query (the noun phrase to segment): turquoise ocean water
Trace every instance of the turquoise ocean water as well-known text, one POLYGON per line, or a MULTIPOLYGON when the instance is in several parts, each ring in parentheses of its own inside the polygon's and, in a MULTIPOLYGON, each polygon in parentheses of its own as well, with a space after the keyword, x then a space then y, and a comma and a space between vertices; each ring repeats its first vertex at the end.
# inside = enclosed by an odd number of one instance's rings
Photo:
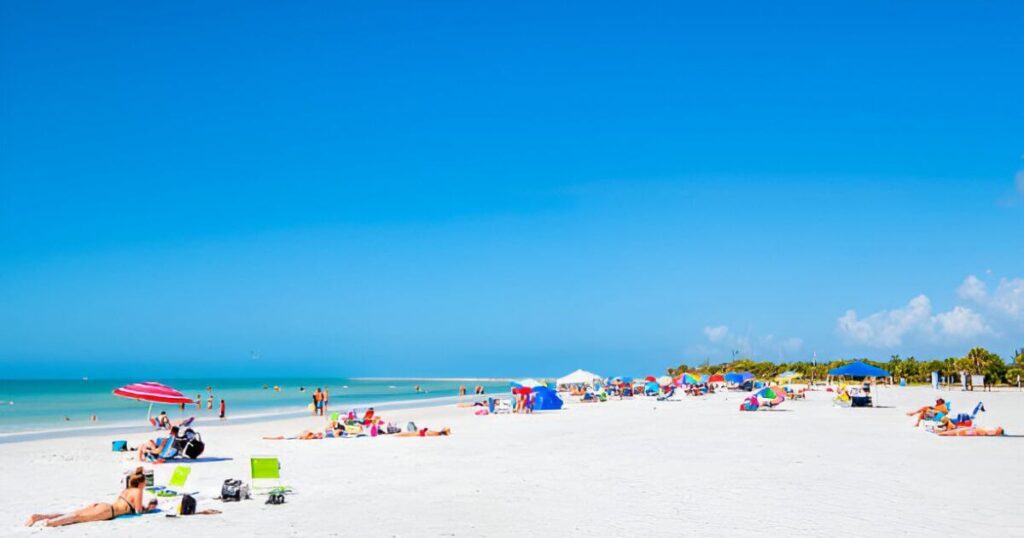
MULTIPOLYGON (((470 395, 476 385, 483 385, 488 393, 508 392, 509 385, 507 381, 324 378, 316 379, 152 379, 179 390, 192 399, 201 394, 203 401, 201 410, 190 404, 183 411, 177 406, 156 404, 153 408, 154 416, 163 409, 173 420, 194 415, 200 419, 216 417, 220 399, 225 399, 228 418, 278 415, 302 412, 312 400, 312 393, 317 387, 330 389, 330 408, 337 411, 368 404, 392 402, 413 402, 435 398, 457 396, 460 385, 465 385, 470 395), (214 409, 206 410, 206 401, 211 392, 214 398, 214 409), (279 393, 272 388, 276 385, 280 387, 279 393), (415 392, 418 384, 423 392, 415 392)), ((149 404, 115 396, 111 392, 116 388, 139 381, 124 379, 84 380, 0 380, 0 434, 18 432, 80 429, 118 424, 139 425, 144 423, 149 404), (97 421, 91 422, 91 415, 96 415, 97 421)))

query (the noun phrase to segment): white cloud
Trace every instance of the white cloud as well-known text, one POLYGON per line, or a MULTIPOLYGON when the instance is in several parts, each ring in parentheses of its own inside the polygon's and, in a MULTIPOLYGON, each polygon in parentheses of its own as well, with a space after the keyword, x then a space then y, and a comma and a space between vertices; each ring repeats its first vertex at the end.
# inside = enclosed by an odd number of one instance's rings
POLYGON ((958 295, 962 298, 978 302, 983 301, 987 294, 987 285, 974 275, 969 275, 960 286, 958 289, 958 295))
POLYGON ((703 329, 707 338, 710 342, 715 343, 722 341, 727 336, 729 331, 727 326, 723 325, 717 326, 707 326, 703 329))
MULTIPOLYGON (((919 295, 909 301, 905 307, 881 311, 859 319, 855 310, 849 310, 837 320, 837 330, 846 340, 874 347, 887 348, 901 345, 908 335, 940 336, 952 339, 965 339, 992 332, 981 315, 968 308, 958 306, 948 312, 932 315, 931 299, 924 295, 919 295)), ((976 293, 977 289, 975 283, 965 281, 965 285, 961 287, 965 293, 976 293)))
POLYGON ((985 323, 983 318, 977 313, 967 308, 957 306, 949 312, 938 314, 933 318, 940 333, 956 338, 961 339, 973 338, 979 335, 991 332, 991 330, 985 323))
POLYGON ((988 285, 973 275, 969 275, 958 289, 960 297, 969 300, 982 307, 1014 320, 1024 321, 1024 279, 1018 278, 1010 279, 1002 278, 994 291, 989 294, 988 285))

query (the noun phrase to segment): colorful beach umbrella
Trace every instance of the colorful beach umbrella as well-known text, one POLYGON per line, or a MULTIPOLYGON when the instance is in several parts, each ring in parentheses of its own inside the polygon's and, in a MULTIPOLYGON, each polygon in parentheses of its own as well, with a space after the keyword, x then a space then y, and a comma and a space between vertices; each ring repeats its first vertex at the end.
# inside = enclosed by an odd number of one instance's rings
POLYGON ((725 377, 721 374, 717 374, 717 373, 710 376, 708 382, 713 383, 722 383, 726 382, 726 381, 725 377))
POLYGON ((176 404, 189 404, 194 403, 193 399, 186 396, 177 390, 162 384, 155 382, 143 382, 141 383, 131 384, 114 390, 113 394, 117 396, 148 402, 150 403, 149 410, 147 414, 147 418, 151 416, 153 403, 176 404))
POLYGON ((699 383, 699 379, 693 374, 689 372, 682 374, 680 381, 684 384, 693 385, 699 383))
POLYGON ((176 404, 190 404, 195 403, 193 399, 186 396, 177 390, 162 384, 154 382, 145 382, 141 383, 131 384, 114 390, 113 394, 123 397, 153 403, 176 404))

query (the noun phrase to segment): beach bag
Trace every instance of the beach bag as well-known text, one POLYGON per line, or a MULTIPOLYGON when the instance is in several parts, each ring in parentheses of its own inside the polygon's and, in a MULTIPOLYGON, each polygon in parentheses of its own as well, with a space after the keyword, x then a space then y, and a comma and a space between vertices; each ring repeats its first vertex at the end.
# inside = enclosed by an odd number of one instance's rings
POLYGON ((180 451, 190 459, 197 459, 203 452, 205 448, 205 444, 199 435, 195 434, 193 438, 187 441, 180 451))
POLYGON ((183 454, 190 459, 196 459, 204 452, 205 445, 201 438, 200 434, 189 428, 175 439, 175 444, 179 453, 183 454))
POLYGON ((124 452, 128 450, 127 444, 127 440, 116 440, 112 442, 112 451, 117 452, 124 452))
POLYGON ((222 485, 221 500, 225 502, 240 501, 249 498, 249 487, 240 480, 236 479, 226 479, 222 485))
POLYGON ((195 514, 197 502, 196 502, 195 498, 188 494, 185 494, 182 498, 179 508, 179 515, 186 516, 195 514))

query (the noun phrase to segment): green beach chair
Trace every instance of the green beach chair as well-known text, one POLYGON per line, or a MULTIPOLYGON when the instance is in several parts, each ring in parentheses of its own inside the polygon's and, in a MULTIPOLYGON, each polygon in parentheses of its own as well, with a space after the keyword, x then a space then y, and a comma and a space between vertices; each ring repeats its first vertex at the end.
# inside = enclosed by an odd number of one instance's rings
POLYGON ((252 491, 255 492, 259 491, 263 492, 271 490, 281 486, 280 481, 280 463, 277 457, 273 456, 252 456, 250 459, 252 491))
POLYGON ((184 465, 180 465, 175 467, 167 486, 159 490, 155 493, 160 497, 173 497, 182 494, 186 485, 189 476, 191 471, 191 467, 184 465))

